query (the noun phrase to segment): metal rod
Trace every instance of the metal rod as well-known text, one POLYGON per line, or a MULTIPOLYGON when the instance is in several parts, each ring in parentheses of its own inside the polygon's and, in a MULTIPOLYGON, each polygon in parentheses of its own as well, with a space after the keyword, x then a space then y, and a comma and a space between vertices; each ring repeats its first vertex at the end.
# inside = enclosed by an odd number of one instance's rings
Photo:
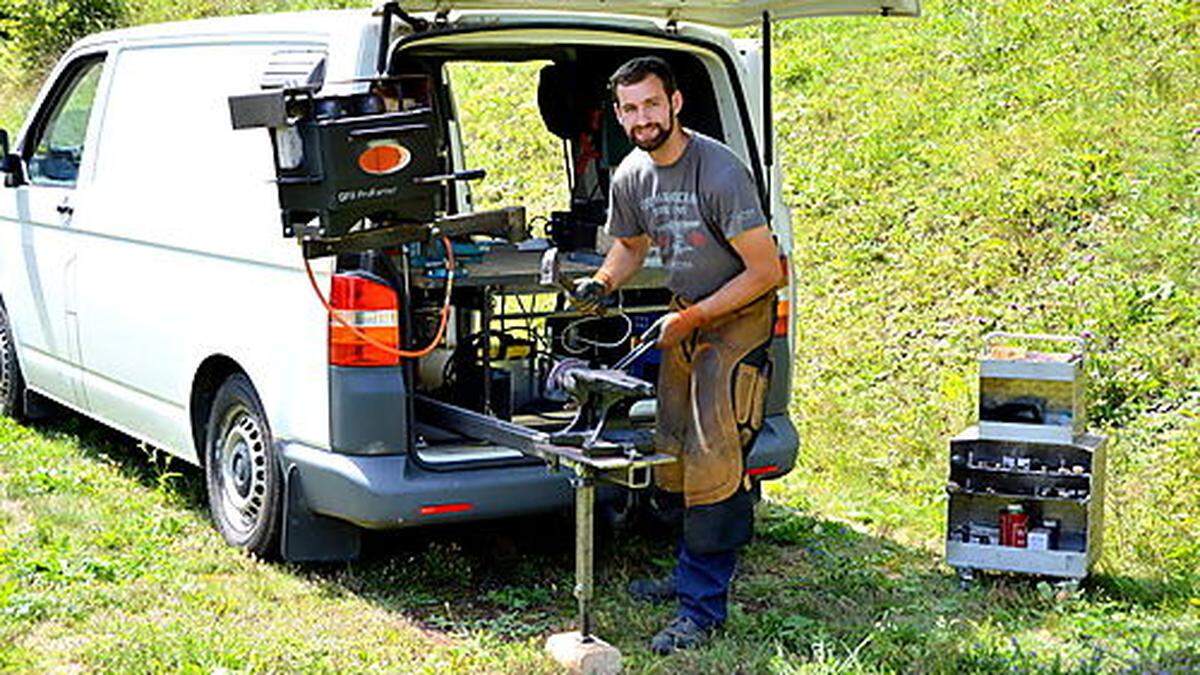
POLYGON ((767 190, 766 211, 765 215, 768 223, 772 220, 773 199, 772 185, 774 160, 772 111, 772 48, 771 41, 772 25, 769 11, 764 11, 762 15, 762 82, 764 150, 765 180, 767 190))
POLYGON ((482 408, 485 413, 495 415, 496 411, 492 410, 491 403, 491 390, 492 386, 491 375, 492 370, 491 361, 491 323, 492 319, 491 308, 493 299, 491 286, 483 287, 481 316, 483 339, 482 370, 483 374, 483 404, 482 408))
POLYGON ((466 436, 513 448, 528 454, 536 454, 536 445, 548 442, 548 435, 525 426, 494 418, 482 413, 452 405, 417 393, 414 397, 417 416, 431 424, 436 420, 435 426, 460 433, 466 436))
POLYGON ((574 593, 578 601, 580 635, 583 642, 590 642, 592 638, 591 602, 594 588, 594 518, 595 478, 591 471, 580 467, 574 481, 576 493, 576 545, 575 586, 574 593))
POLYGON ((658 336, 666 317, 664 316, 656 320, 640 337, 641 343, 618 361, 612 368, 614 370, 623 370, 633 363, 651 348, 656 345, 658 336))
POLYGON ((388 49, 390 45, 390 39, 393 13, 398 7, 397 3, 393 2, 383 4, 382 13, 381 30, 378 49, 376 74, 381 77, 385 75, 388 57, 388 49))

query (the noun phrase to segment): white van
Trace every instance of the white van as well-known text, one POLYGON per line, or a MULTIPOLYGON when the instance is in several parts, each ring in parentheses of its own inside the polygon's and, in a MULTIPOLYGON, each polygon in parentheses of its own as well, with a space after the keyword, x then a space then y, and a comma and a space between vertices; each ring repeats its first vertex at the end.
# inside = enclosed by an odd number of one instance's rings
MULTIPOLYGON (((841 14, 916 15, 916 0, 771 0, 743 2, 559 2, 574 12, 519 11, 533 3, 494 1, 413 2, 406 9, 432 12, 392 26, 387 54, 379 55, 381 20, 366 10, 233 17, 115 31, 90 36, 72 47, 51 74, 23 128, 12 139, 0 132, 4 186, 0 191, 0 410, 14 416, 33 414, 44 396, 206 469, 213 520, 228 542, 259 554, 281 553, 288 559, 341 559, 358 553, 360 528, 383 529, 565 509, 572 498, 567 478, 511 450, 445 434, 413 408, 413 392, 455 390, 451 396, 482 397, 488 414, 515 419, 540 386, 542 341, 524 342, 503 367, 462 366, 456 349, 474 328, 492 326, 494 306, 477 307, 468 282, 456 298, 454 328, 442 348, 419 360, 371 359, 369 345, 348 344, 313 293, 298 246, 282 235, 272 145, 266 133, 232 129, 228 97, 261 89, 297 63, 324 59, 326 82, 357 82, 402 63, 424 69, 446 125, 442 160, 450 171, 463 168, 455 104, 445 65, 456 61, 546 61, 536 92, 548 127, 564 139, 566 173, 581 165, 584 145, 594 140, 590 177, 606 190, 608 173, 627 148, 603 96, 607 75, 632 54, 657 53, 672 62, 689 101, 682 122, 729 144, 753 170, 782 250, 791 249, 791 231, 778 176, 762 140, 769 129, 760 45, 734 41, 720 29, 793 16, 841 14), (598 126, 581 130, 574 121, 597 110, 598 126)), ((316 259, 315 286, 326 298, 340 282, 366 291, 332 295, 335 310, 415 333, 397 340, 416 345, 423 320, 417 289, 397 286, 398 274, 426 278, 406 251, 316 259), (368 301, 378 288, 404 291, 381 307, 368 301)), ((781 293, 765 422, 747 459, 748 472, 759 480, 781 476, 792 468, 799 440, 787 414, 793 330, 787 311, 791 289, 781 293)), ((559 216, 567 221, 603 219, 604 190, 595 190, 559 216)), ((640 298, 645 318, 661 307, 650 268, 640 298)), ((451 214, 471 211, 469 191, 451 187, 445 209, 451 214)), ((535 324, 561 330, 553 310, 535 324)), ((482 271, 490 264, 487 251, 474 262, 482 271)))

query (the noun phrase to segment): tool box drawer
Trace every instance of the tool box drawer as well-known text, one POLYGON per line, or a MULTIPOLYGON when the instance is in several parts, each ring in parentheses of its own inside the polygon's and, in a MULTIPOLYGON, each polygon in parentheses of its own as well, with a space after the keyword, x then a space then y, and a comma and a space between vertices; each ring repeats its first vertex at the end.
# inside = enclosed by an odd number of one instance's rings
POLYGON ((1103 508, 1106 438, 1082 433, 1071 444, 982 439, 979 428, 973 425, 951 441, 947 512, 946 563, 969 575, 971 570, 993 570, 1074 579, 1084 578, 1099 555, 1103 531, 1103 508))

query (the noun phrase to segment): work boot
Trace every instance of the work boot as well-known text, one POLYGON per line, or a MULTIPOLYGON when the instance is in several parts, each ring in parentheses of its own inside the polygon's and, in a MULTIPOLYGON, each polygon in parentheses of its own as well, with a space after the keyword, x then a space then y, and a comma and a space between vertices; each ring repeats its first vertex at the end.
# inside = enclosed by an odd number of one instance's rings
POLYGON ((660 631, 652 638, 650 646, 652 652, 659 655, 665 655, 677 650, 696 648, 705 643, 711 635, 711 630, 700 626, 689 617, 681 616, 676 616, 669 625, 660 631))
POLYGON ((627 589, 629 594, 634 600, 656 604, 661 604, 676 600, 676 589, 674 575, 658 579, 637 579, 630 582, 627 589))

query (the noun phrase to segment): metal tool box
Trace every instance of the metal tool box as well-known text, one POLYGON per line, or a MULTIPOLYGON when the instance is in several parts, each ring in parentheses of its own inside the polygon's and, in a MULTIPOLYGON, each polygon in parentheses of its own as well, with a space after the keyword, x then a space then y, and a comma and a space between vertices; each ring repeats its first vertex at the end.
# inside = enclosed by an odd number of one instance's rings
POLYGON ((1080 430, 1084 418, 1082 373, 1084 360, 1081 340, 1056 336, 994 334, 987 337, 989 349, 981 364, 981 422, 965 430, 949 442, 949 462, 946 549, 946 562, 957 570, 965 583, 973 579, 975 571, 988 570, 1040 575, 1075 581, 1086 577, 1100 554, 1102 544, 1106 438, 1080 430), (1027 423, 1005 422, 1000 434, 985 425, 983 418, 985 391, 995 401, 1025 401, 1046 394, 1046 383, 1066 384, 1054 405, 1067 404, 1071 418, 1027 423), (1003 352, 994 348, 995 341, 1002 338, 1070 340, 1080 345, 1079 352, 1032 361, 1026 352, 1003 352), (1004 512, 1011 510, 1023 515, 1023 528, 1029 538, 1005 539, 1004 512))
POLYGON ((996 332, 985 337, 985 354, 980 364, 979 397, 979 428, 981 437, 999 440, 1019 440, 1070 443, 1086 426, 1085 378, 1082 366, 1084 343, 1079 337, 1006 333, 996 332), (1002 342, 1050 341, 1073 344, 1077 349, 1070 352, 1038 352, 1015 346, 1007 346, 1002 342))

